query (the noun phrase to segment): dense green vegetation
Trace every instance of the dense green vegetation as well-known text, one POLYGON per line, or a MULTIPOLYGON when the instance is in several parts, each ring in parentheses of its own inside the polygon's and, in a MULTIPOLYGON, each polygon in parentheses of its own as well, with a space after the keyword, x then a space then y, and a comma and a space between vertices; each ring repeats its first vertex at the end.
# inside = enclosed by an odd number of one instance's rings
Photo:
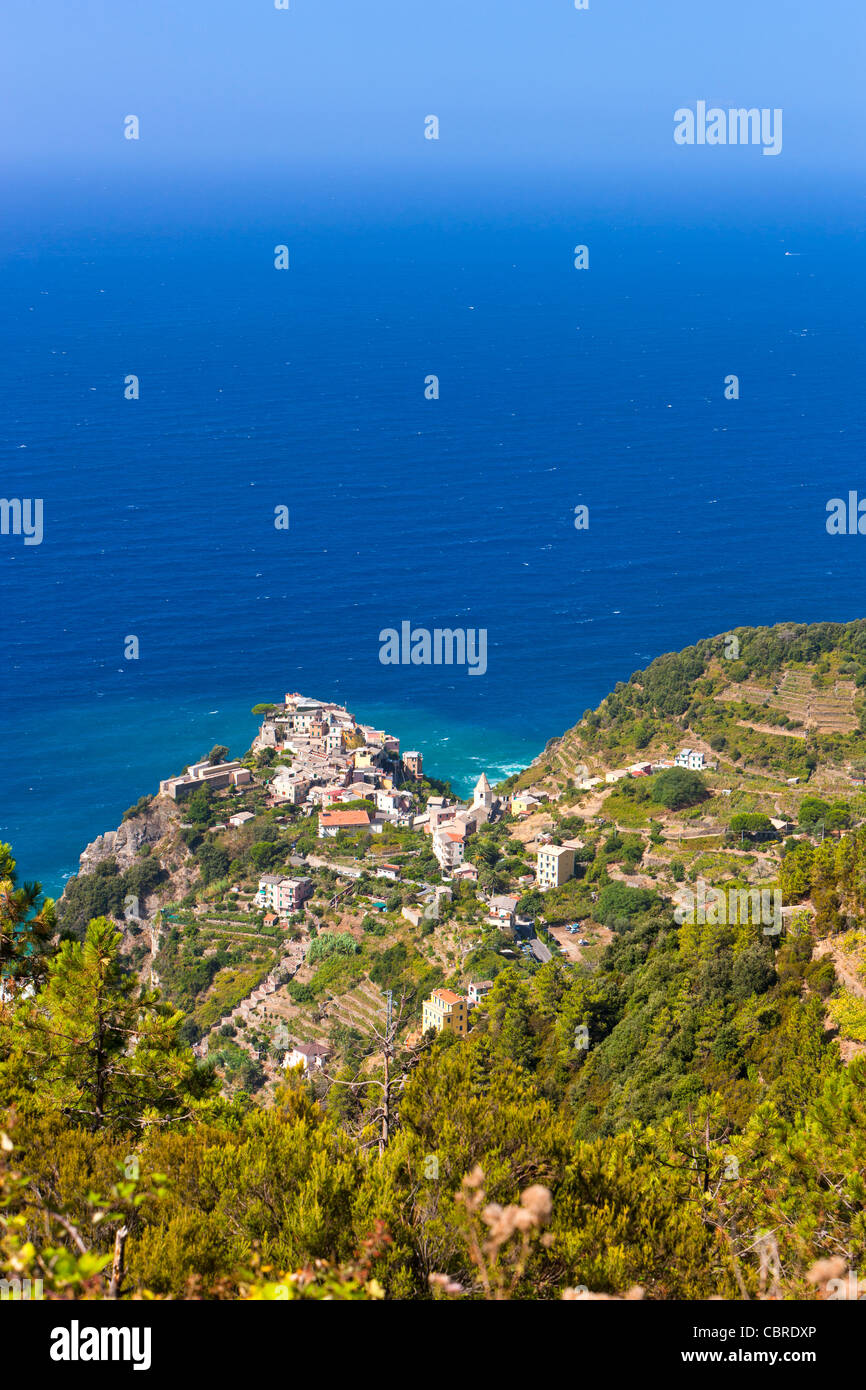
POLYGON ((120 871, 115 858, 109 858, 98 864, 92 873, 73 877, 66 886, 60 917, 60 925, 66 933, 81 935, 91 918, 104 916, 123 917, 125 903, 128 897, 139 899, 155 888, 164 875, 158 860, 149 856, 142 856, 124 872, 120 871))
MULTIPOLYGON (((763 937, 751 926, 678 925, 664 897, 601 876, 595 916, 615 933, 595 972, 554 962, 531 970, 493 958, 494 985, 465 1042, 443 1036, 419 1052, 399 1044, 391 1068, 404 1081, 393 1095, 387 1142, 376 1145, 376 1052, 365 1062, 367 1082, 349 1090, 294 1078, 265 1110, 250 1102, 262 1087, 263 1070, 226 1025, 210 1063, 196 1063, 185 1047, 181 1014, 138 985, 124 965, 113 924, 97 918, 83 938, 14 953, 16 969, 35 980, 35 993, 4 1009, 0 1025, 0 1082, 5 1118, 0 1245, 6 1260, 41 1262, 52 1287, 98 1296, 119 1222, 126 1224, 126 1290, 176 1297, 221 1288, 263 1297, 269 1281, 256 1263, 288 1272, 319 1259, 323 1270, 345 1270, 375 1232, 368 1278, 389 1297, 430 1297, 428 1275, 442 1272, 472 1290, 476 1275, 461 1216, 465 1177, 480 1165, 488 1200, 509 1204, 534 1183, 550 1193, 549 1237, 533 1243, 514 1296, 552 1298, 574 1284, 617 1293, 638 1282, 655 1298, 732 1297, 761 1288, 755 1231, 774 1230, 789 1296, 808 1296, 807 1270, 817 1257, 843 1252, 852 1268, 866 1256, 866 1062, 857 1056, 846 1068, 825 1025, 825 1010, 851 1014, 826 960, 813 959, 810 933, 763 937), (242 1090, 229 1102, 215 1092, 214 1063, 242 1090), (77 1231, 88 1257, 63 1232, 77 1231)), ((843 933, 863 907, 866 830, 836 841, 794 843, 782 863, 786 896, 818 895, 825 928, 843 933)), ((351 936, 330 932, 313 939, 316 968, 309 997, 320 993, 322 972, 352 970, 364 959, 371 979, 418 1004, 442 978, 406 940, 377 948, 369 960, 351 936)), ((366 1052, 353 1030, 344 1029, 346 1077, 366 1052)), ((366 1283, 339 1276, 345 1296, 374 1297, 366 1283)))

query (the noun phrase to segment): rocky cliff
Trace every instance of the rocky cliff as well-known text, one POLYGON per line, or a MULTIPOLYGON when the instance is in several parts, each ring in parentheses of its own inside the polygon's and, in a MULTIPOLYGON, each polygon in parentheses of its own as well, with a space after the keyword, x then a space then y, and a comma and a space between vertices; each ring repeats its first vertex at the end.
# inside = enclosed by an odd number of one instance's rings
POLYGON ((180 819, 177 806, 166 797, 158 797, 151 802, 145 811, 122 822, 118 829, 107 831, 88 844, 80 856, 79 873, 84 874, 92 872, 101 861, 114 857, 121 871, 127 869, 135 860, 142 845, 146 843, 155 846, 178 827, 180 819))

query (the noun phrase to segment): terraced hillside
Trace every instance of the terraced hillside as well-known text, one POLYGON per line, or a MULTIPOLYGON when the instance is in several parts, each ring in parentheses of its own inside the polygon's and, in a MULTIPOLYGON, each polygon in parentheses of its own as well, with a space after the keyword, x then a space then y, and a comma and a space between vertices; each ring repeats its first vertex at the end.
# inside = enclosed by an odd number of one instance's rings
POLYGON ((850 733, 857 729, 858 722, 855 710, 856 686, 851 680, 835 680, 829 689, 816 689, 813 678, 807 671, 786 670, 777 684, 764 685, 748 681, 738 684, 730 684, 714 698, 723 702, 745 702, 781 713, 797 724, 803 729, 787 731, 794 737, 805 737, 806 730, 814 730, 820 733, 850 733))
POLYGON ((670 757, 682 745, 697 747, 730 768, 768 773, 770 777, 807 779, 817 767, 847 777, 866 768, 866 621, 844 624, 782 624, 770 629, 742 628, 701 641, 679 653, 667 653, 617 685, 596 710, 586 710, 577 725, 551 741, 527 770, 509 782, 520 789, 534 785, 560 792, 585 773, 595 774, 642 759, 670 757))

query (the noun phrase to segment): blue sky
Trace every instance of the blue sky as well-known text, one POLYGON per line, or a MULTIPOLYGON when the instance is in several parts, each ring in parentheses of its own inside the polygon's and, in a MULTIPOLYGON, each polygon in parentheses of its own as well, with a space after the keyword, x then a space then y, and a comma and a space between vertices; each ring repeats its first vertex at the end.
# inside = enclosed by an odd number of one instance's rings
POLYGON ((705 97, 711 104, 784 108, 785 141, 782 159, 762 161, 758 150, 712 151, 718 169, 726 160, 751 178, 756 158, 764 179, 859 170, 862 166, 864 7, 847 0, 735 0, 711 6, 684 0, 590 0, 590 10, 577 12, 570 0, 292 0, 289 12, 274 10, 273 0, 75 0, 16 0, 0 18, 0 158, 8 173, 56 170, 86 178, 126 170, 133 158, 142 173, 212 173, 221 179, 287 170, 304 177, 363 170, 407 175, 433 159, 456 177, 477 169, 504 179, 545 171, 571 179, 594 175, 678 178, 709 152, 677 149, 672 140, 673 110, 705 97), (141 141, 133 148, 121 138, 122 119, 131 112, 141 117, 141 141), (438 114, 442 133, 437 144, 422 140, 423 116, 438 114))

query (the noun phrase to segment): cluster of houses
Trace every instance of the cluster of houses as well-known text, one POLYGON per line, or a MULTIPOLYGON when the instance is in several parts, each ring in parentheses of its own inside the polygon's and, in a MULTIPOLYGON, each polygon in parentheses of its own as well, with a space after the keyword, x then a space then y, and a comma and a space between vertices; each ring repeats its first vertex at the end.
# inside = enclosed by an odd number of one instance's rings
POLYGON ((392 787, 376 787, 371 790, 369 780, 363 782, 354 780, 347 788, 322 788, 318 838, 333 838, 342 831, 380 833, 386 824, 407 828, 413 826, 415 799, 409 791, 392 787), (340 803, 359 799, 374 801, 375 809, 372 813, 363 808, 339 809, 340 803))
MULTIPOLYGON (((705 770, 707 766, 703 752, 689 748, 684 748, 678 752, 673 760, 662 760, 654 762, 640 762, 625 768, 613 769, 602 776, 588 777, 579 782, 580 789, 587 790, 604 783, 611 784, 628 777, 636 778, 643 777, 675 767, 681 767, 697 771, 705 770)), ((575 852, 579 847, 580 841, 570 840, 561 845, 543 844, 538 847, 536 873, 536 886, 544 891, 559 887, 574 875, 575 852)))
POLYGON ((684 748, 677 753, 673 760, 642 761, 623 768, 612 769, 603 776, 584 777, 576 784, 580 790, 591 790, 599 785, 615 783, 628 777, 644 777, 676 767, 682 767, 698 771, 706 770, 708 765, 702 752, 689 748, 684 748))
MULTIPOLYGON (((319 811, 318 834, 321 839, 333 838, 343 831, 378 833, 387 825, 420 829, 431 837, 432 850, 441 870, 453 882, 478 880, 477 868, 464 860, 468 841, 482 827, 507 812, 522 818, 537 812, 549 798, 544 788, 532 787, 515 792, 510 798, 496 797, 484 772, 475 785, 471 806, 433 795, 419 814, 411 785, 423 776, 422 754, 414 750, 400 754, 399 740, 385 730, 362 724, 343 706, 306 697, 294 691, 266 714, 252 748, 256 751, 270 748, 291 758, 290 766, 279 766, 270 784, 270 804, 300 806, 309 814, 319 811), (362 800, 373 804, 371 810, 348 804, 362 800)), ((471 985, 466 997, 438 988, 423 1005, 423 1027, 466 1036, 470 1011, 492 984, 488 980, 471 985)), ((251 784, 251 772, 239 762, 212 764, 206 761, 191 765, 181 776, 161 781, 159 792, 179 801, 204 784, 217 790, 251 784)), ((255 902, 272 923, 291 917, 313 893, 311 879, 266 873, 260 878, 255 902)), ((542 891, 559 887, 574 875, 576 841, 539 845, 535 879, 542 891)), ((684 747, 671 762, 645 762, 608 772, 604 777, 585 777, 579 784, 582 790, 625 778, 646 776, 673 766, 704 770, 704 754, 684 747)), ((496 894, 489 900, 489 923, 516 929, 518 898, 496 894)), ((286 1056, 286 1066, 303 1065, 306 1070, 321 1067, 328 1052, 318 1044, 299 1044, 286 1056)), ((228 824, 239 827, 252 817, 250 811, 231 816, 228 824)))
MULTIPOLYGON (((344 706, 287 693, 283 704, 269 708, 253 745, 254 751, 270 749, 291 759, 290 765, 278 765, 268 788, 271 806, 301 806, 309 815, 318 810, 318 836, 331 839, 344 831, 378 833, 387 825, 418 829, 430 836, 432 851, 442 872, 453 882, 477 882, 478 870, 464 858, 470 837, 508 812, 521 819, 541 810, 548 798, 547 790, 535 785, 506 797, 495 795, 485 773, 478 778, 470 805, 432 795, 421 812, 411 786, 423 776, 422 755, 416 751, 400 752, 399 740, 383 729, 359 723, 344 706), (371 809, 350 803, 371 802, 371 809)), ((422 1029, 467 1036, 471 1013, 492 987, 491 979, 472 983, 464 996, 441 986, 422 1005, 422 1029)), ((180 802, 203 784, 217 790, 251 785, 253 775, 241 762, 212 763, 203 761, 160 783, 160 793, 180 802)), ((265 922, 286 922, 314 894, 311 878, 282 874, 262 874, 255 897, 256 906, 265 913, 265 922)), ((535 880, 541 890, 555 889, 573 877, 578 840, 559 845, 539 843, 535 880)), ((579 784, 583 790, 629 777, 647 776, 673 766, 704 770, 704 754, 684 747, 671 762, 638 763, 597 777, 585 777, 579 784)), ((488 923, 519 934, 533 924, 517 917, 518 897, 501 893, 488 899, 488 923)), ((323 1069, 330 1051, 320 1043, 296 1042, 283 1058, 285 1068, 300 1066, 308 1073, 323 1069)), ((252 812, 242 811, 228 818, 228 826, 240 827, 252 818, 252 812)), ((382 865, 379 874, 396 879, 401 875, 397 865, 382 865)), ((420 921, 422 908, 403 907, 403 916, 420 921)), ((277 986, 271 979, 261 988, 267 992, 277 986)), ((450 897, 450 889, 442 887, 437 893, 450 897)))
POLYGON ((287 692, 283 705, 272 708, 264 719, 252 747, 257 751, 269 748, 291 757, 291 765, 279 767, 270 785, 271 805, 300 805, 308 814, 320 809, 319 837, 328 839, 343 830, 379 832, 385 824, 411 825, 416 801, 409 787, 423 776, 423 756, 415 750, 400 754, 399 740, 385 730, 359 723, 345 707, 287 692), (362 799, 375 802, 373 815, 363 809, 341 810, 343 804, 362 799))
POLYGON ((457 879, 464 878, 477 879, 477 872, 472 865, 463 866, 467 841, 483 825, 498 818, 502 812, 502 803, 494 795, 486 775, 482 773, 475 786, 471 807, 465 807, 458 803, 450 803, 443 797, 430 797, 425 813, 414 818, 413 824, 431 836, 433 852, 442 871, 457 879))

